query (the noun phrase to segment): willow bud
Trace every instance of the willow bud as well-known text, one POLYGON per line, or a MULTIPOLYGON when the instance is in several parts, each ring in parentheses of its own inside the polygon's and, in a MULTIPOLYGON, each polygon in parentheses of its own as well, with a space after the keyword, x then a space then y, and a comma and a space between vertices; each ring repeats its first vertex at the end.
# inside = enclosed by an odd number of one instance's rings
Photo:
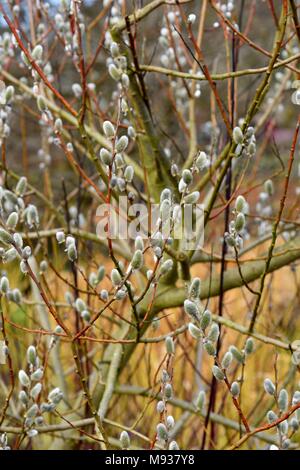
POLYGON ((236 200, 235 204, 235 208, 237 212, 244 212, 244 210, 246 206, 246 202, 245 198, 241 195, 239 195, 236 200))
POLYGON ((37 357, 36 348, 32 345, 28 347, 27 352, 27 362, 30 364, 35 365, 37 357))
POLYGON ((233 139, 236 144, 241 144, 243 141, 243 135, 242 131, 240 127, 235 127, 233 130, 233 139))
POLYGON ((111 164, 112 160, 112 156, 111 152, 110 152, 105 148, 101 148, 100 151, 100 156, 101 160, 104 164, 109 166, 111 164))
POLYGON ((201 330, 195 325, 193 323, 189 323, 188 328, 189 332, 192 337, 196 339, 200 339, 201 338, 203 334, 201 330))
POLYGON ((127 431, 122 431, 119 438, 122 446, 122 449, 129 449, 130 447, 130 439, 129 435, 127 431))
POLYGON ((231 393, 233 396, 233 397, 237 398, 239 396, 240 392, 240 387, 238 383, 238 382, 234 381, 236 382, 233 382, 230 389, 231 393))
POLYGON ((13 238, 12 235, 5 230, 1 228, 0 229, 0 240, 2 243, 7 245, 12 243, 13 242, 13 238))
POLYGON ((196 402, 196 406, 198 410, 202 413, 204 411, 206 396, 204 391, 202 390, 201 390, 198 395, 196 402))
POLYGON ((184 302, 184 309, 186 313, 192 317, 197 320, 199 320, 199 313, 197 305, 195 303, 188 299, 187 298, 184 302))
POLYGON ((124 172, 124 177, 126 181, 126 182, 131 183, 133 179, 134 174, 134 170, 132 166, 128 165, 130 166, 127 166, 124 172))
POLYGON ((37 105, 40 112, 45 112, 47 109, 47 105, 45 99, 42 95, 39 95, 37 98, 37 105))
POLYGON ((192 280, 189 290, 189 297, 194 300, 195 300, 199 299, 201 291, 201 280, 197 277, 192 280))
POLYGON ((42 45, 36 45, 33 50, 32 53, 32 58, 35 60, 41 60, 42 58, 43 53, 43 49, 42 45))
POLYGON ((235 230, 239 233, 244 229, 245 225, 245 217, 243 213, 241 211, 239 214, 238 212, 235 222, 235 230))
POLYGON ((26 191, 27 185, 27 178, 25 177, 21 177, 18 182, 16 186, 16 187, 15 191, 18 196, 23 196, 26 191))
POLYGON ((280 411, 284 412, 285 411, 287 410, 288 404, 288 394, 286 390, 287 389, 282 389, 279 394, 278 397, 278 404, 280 411))
POLYGON ((223 372, 222 371, 218 366, 214 365, 212 368, 212 372, 215 378, 219 381, 223 381, 225 378, 225 376, 223 372))
POLYGON ((204 343, 204 348, 206 351, 210 356, 215 356, 216 354, 216 348, 212 342, 208 340, 204 343))
POLYGON ((219 334, 220 332, 219 327, 217 323, 213 323, 211 326, 207 336, 207 339, 213 342, 216 342, 218 340, 219 334))
POLYGON ((30 380, 28 376, 24 370, 20 370, 18 374, 18 377, 20 382, 24 387, 28 387, 30 384, 30 380))
POLYGON ((233 357, 231 352, 229 351, 227 352, 226 352, 222 360, 222 362, 221 364, 223 369, 228 369, 231 364, 233 357))
POLYGON ((116 145, 116 150, 119 152, 124 152, 128 145, 128 137, 125 135, 123 135, 117 140, 116 145))
POLYGON ((244 356, 240 350, 234 346, 230 346, 230 348, 229 349, 236 361, 240 363, 240 364, 244 364, 244 360, 245 360, 244 356))
POLYGON ((159 439, 163 441, 167 441, 168 439, 168 432, 166 427, 163 423, 159 423, 157 426, 157 435, 159 439))
POLYGON ((266 392, 267 393, 273 396, 274 396, 276 391, 275 386, 272 381, 268 378, 267 377, 264 381, 264 388, 266 392))
POLYGON ((172 355, 175 353, 175 349, 174 342, 172 338, 173 337, 168 336, 165 340, 165 343, 167 354, 172 355))
POLYGON ((115 134, 115 129, 113 125, 110 121, 106 120, 108 121, 104 121, 103 125, 103 129, 104 133, 107 138, 113 138, 115 134))
POLYGON ((211 312, 209 310, 205 310, 201 318, 200 325, 200 326, 203 331, 205 331, 208 326, 210 325, 212 318, 211 312))
POLYGON ((133 256, 131 263, 131 265, 134 270, 138 270, 142 268, 143 264, 143 254, 141 250, 136 250, 133 256))
POLYGON ((111 278, 112 284, 116 287, 121 283, 122 279, 120 274, 117 269, 113 269, 111 272, 111 278))

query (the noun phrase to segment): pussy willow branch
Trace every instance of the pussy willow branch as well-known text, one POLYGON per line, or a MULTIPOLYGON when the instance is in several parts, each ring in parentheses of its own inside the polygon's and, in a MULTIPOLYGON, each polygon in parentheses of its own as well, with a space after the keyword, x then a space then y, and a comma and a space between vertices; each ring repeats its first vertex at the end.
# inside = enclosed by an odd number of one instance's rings
MULTIPOLYGON (((155 398, 157 401, 162 399, 161 393, 157 393, 139 386, 131 385, 121 385, 116 387, 115 392, 118 395, 131 395, 146 396, 151 398, 155 398)), ((176 398, 171 398, 169 401, 170 404, 183 410, 189 411, 193 414, 198 415, 204 417, 206 413, 202 413, 198 410, 196 408, 194 404, 190 402, 176 398)), ((212 421, 225 427, 237 431, 240 429, 240 424, 219 414, 215 413, 211 413, 211 417, 210 417, 212 421)), ((276 437, 270 436, 266 433, 259 431, 254 434, 257 439, 273 444, 277 443, 276 437)), ((298 447, 297 443, 294 447, 298 447)), ((293 447, 293 443, 291 447, 293 447)))
POLYGON ((6 357, 9 370, 10 384, 10 389, 5 399, 5 402, 2 409, 0 417, 0 427, 4 422, 11 398, 12 398, 15 386, 15 380, 13 368, 13 364, 11 354, 9 350, 9 342, 6 330, 2 304, 2 295, 0 295, 0 316, 1 328, 0 330, 2 333, 7 349, 6 357))
POLYGON ((5 12, 2 4, 0 2, 0 11, 2 14, 4 19, 15 38, 20 48, 23 52, 27 58, 32 67, 33 67, 47 87, 49 88, 56 97, 63 105, 73 116, 77 116, 77 113, 68 102, 50 82, 44 73, 42 69, 38 66, 36 62, 32 57, 28 49, 24 45, 20 37, 16 28, 5 12))
POLYGON ((294 134, 291 148, 290 153, 288 165, 287 172, 285 179, 284 188, 277 217, 273 225, 272 232, 272 238, 270 246, 268 252, 268 256, 265 267, 264 271, 261 276, 259 293, 256 299, 255 305, 253 311, 249 328, 249 332, 253 330, 258 313, 260 303, 264 288, 266 275, 267 275, 271 261, 277 238, 277 229, 281 220, 287 196, 294 159, 294 156, 299 133, 300 123, 300 114, 298 120, 294 134))
MULTIPOLYGON (((57 116, 65 120, 70 124, 76 128, 78 127, 78 122, 76 118, 70 113, 60 108, 48 98, 44 97, 45 102, 48 108, 57 116)), ((84 128, 84 132, 95 142, 105 148, 110 149, 110 144, 104 136, 97 130, 85 124, 84 128)), ((33 90, 11 74, 5 70, 1 69, 0 73, 3 77, 31 96, 31 97, 36 98, 33 90)), ((143 180, 144 176, 142 171, 139 165, 127 155, 125 153, 125 161, 129 164, 133 166, 135 171, 135 175, 141 180, 143 180)), ((100 159, 97 159, 98 164, 100 159)))
POLYGON ((295 404, 297 405, 292 406, 289 410, 280 417, 271 423, 270 423, 260 426, 244 435, 241 439, 232 446, 229 450, 234 450, 241 446, 244 443, 251 437, 255 435, 264 431, 266 431, 273 428, 277 426, 282 422, 289 418, 294 412, 300 408, 300 404, 295 404))
MULTIPOLYGON (((212 7, 221 18, 232 31, 237 35, 238 35, 242 42, 246 42, 249 46, 260 52, 264 55, 271 58, 273 54, 269 52, 264 49, 255 43, 247 36, 246 36, 238 30, 216 5, 216 4, 215 0, 210 0, 210 3, 212 7)), ((298 73, 298 69, 290 65, 287 65, 288 68, 297 73, 298 73)), ((279 29, 280 25, 280 23, 278 27, 279 29)), ((287 3, 286 6, 287 8, 287 3)))
MULTIPOLYGON (((258 110, 266 94, 269 87, 271 74, 272 74, 275 64, 280 52, 282 42, 284 38, 287 20, 287 0, 284 0, 283 3, 279 27, 279 29, 276 33, 273 49, 272 58, 270 61, 268 68, 262 81, 256 92, 254 97, 247 111, 245 119, 242 128, 244 132, 250 124, 254 116, 258 110)), ((236 144, 232 142, 228 149, 228 152, 225 156, 224 164, 215 184, 212 194, 206 206, 205 211, 204 226, 208 223, 210 214, 222 183, 224 179, 231 161, 235 154, 236 144)))
MULTIPOLYGON (((158 66, 150 65, 144 65, 140 65, 140 70, 147 72, 151 72, 173 77, 184 78, 195 81, 206 81, 207 79, 205 75, 201 75, 193 73, 186 72, 182 72, 158 66)), ((258 75, 267 71, 268 67, 264 67, 249 69, 240 70, 233 72, 227 72, 215 74, 211 74, 211 79, 215 81, 221 81, 226 80, 230 78, 237 78, 246 76, 251 75, 258 75)), ((273 68, 276 69, 286 66, 285 65, 295 61, 300 58, 300 54, 298 53, 286 59, 276 63, 273 68)), ((297 72, 300 73, 300 70, 297 72)))

